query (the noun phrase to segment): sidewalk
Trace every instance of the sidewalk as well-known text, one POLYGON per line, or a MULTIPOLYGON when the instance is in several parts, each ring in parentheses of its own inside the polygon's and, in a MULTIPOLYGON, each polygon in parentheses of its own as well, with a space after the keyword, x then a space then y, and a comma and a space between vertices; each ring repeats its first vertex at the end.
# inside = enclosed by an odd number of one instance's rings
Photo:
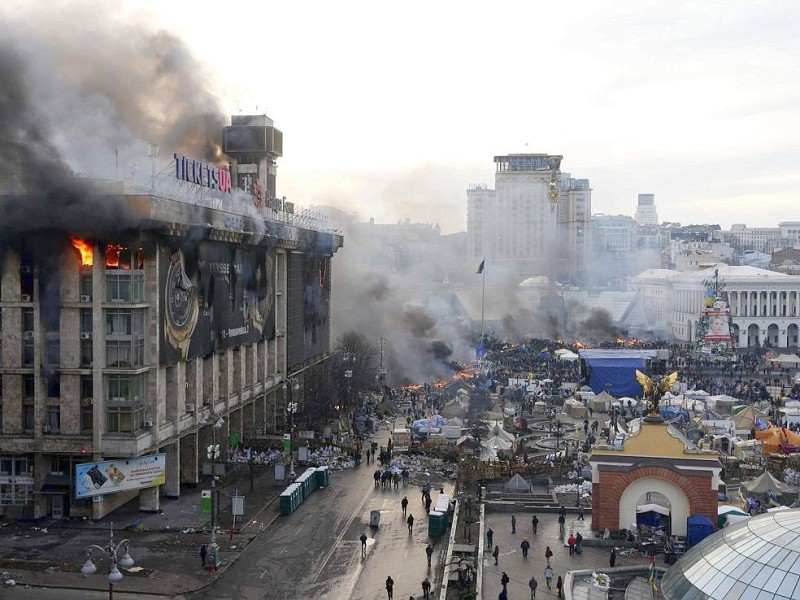
POLYGON ((108 546, 110 529, 113 522, 115 545, 124 539, 130 540, 130 553, 136 562, 131 570, 119 568, 125 578, 114 586, 118 592, 164 595, 180 594, 199 589, 211 583, 235 561, 254 538, 279 515, 277 498, 287 482, 274 481, 274 467, 256 466, 253 477, 254 491, 250 493, 250 467, 245 464, 232 464, 229 473, 218 482, 220 504, 217 542, 221 549, 222 564, 214 575, 202 567, 199 551, 201 545, 210 541, 210 517, 200 514, 201 490, 211 488, 208 480, 195 487, 183 487, 178 499, 162 499, 160 513, 152 514, 138 512, 138 501, 134 500, 100 521, 67 520, 40 522, 35 526, 11 523, 0 529, 0 570, 12 573, 18 585, 96 590, 107 590, 108 559, 95 549, 93 559, 98 573, 84 577, 79 571, 85 560, 87 547, 93 544, 103 547, 108 546), (245 516, 237 518, 236 527, 231 535, 231 499, 237 492, 245 498, 245 516))

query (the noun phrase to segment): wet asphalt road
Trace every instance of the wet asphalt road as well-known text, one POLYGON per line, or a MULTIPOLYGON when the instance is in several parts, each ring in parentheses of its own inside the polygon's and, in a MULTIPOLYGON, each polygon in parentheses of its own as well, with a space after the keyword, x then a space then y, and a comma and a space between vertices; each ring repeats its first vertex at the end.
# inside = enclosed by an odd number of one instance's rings
MULTIPOLYGON (((433 573, 428 570, 425 551, 428 542, 426 513, 421 501, 421 488, 413 485, 385 490, 375 488, 372 476, 375 466, 363 464, 356 469, 331 473, 331 485, 326 489, 317 491, 292 515, 278 518, 250 546, 234 565, 228 568, 215 584, 188 597, 193 599, 224 600, 279 600, 305 598, 324 600, 352 599, 359 600, 386 598, 385 579, 390 574, 395 582, 394 597, 398 600, 421 594, 421 582, 427 575, 433 582, 433 573), (404 494, 409 497, 409 512, 415 516, 414 530, 410 535, 399 504, 404 494), (380 527, 370 528, 369 519, 371 510, 381 510, 380 527), (363 531, 369 538, 366 556, 362 557, 360 537, 363 531)), ((439 547, 434 557, 434 569, 438 555, 439 547)))

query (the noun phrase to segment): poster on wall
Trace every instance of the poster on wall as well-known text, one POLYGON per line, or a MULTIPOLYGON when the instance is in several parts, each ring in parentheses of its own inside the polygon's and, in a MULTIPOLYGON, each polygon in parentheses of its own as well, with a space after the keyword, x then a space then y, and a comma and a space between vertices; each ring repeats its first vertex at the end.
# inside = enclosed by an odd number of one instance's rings
POLYGON ((125 458, 92 463, 83 463, 75 466, 75 482, 76 498, 83 498, 102 495, 163 485, 166 479, 166 454, 157 454, 134 458, 125 458))
POLYGON ((160 294, 163 304, 163 317, 160 323, 162 338, 160 364, 164 365, 199 356, 205 356, 217 350, 274 338, 274 254, 261 247, 249 247, 205 240, 195 244, 186 244, 177 247, 163 246, 160 250, 160 294))

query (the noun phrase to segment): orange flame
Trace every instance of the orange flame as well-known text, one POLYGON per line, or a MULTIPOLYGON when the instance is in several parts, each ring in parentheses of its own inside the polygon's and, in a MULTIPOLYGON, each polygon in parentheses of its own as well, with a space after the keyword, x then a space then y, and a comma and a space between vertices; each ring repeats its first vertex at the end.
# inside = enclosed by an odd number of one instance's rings
POLYGON ((81 266, 92 266, 93 262, 93 245, 89 242, 76 237, 71 237, 70 240, 73 246, 78 250, 80 254, 81 266))
POLYGON ((106 267, 120 267, 120 254, 125 250, 124 246, 117 244, 108 244, 106 247, 106 267))

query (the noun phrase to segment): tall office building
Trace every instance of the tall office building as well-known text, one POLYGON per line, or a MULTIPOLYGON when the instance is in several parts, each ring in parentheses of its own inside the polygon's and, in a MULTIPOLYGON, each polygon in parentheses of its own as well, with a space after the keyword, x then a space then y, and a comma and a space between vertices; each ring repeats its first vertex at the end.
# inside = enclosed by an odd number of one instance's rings
POLYGON ((468 216, 467 221, 469 256, 476 265, 485 258, 487 268, 497 269, 519 279, 538 274, 552 276, 563 282, 580 282, 583 278, 591 246, 589 240, 591 233, 591 190, 588 179, 575 179, 560 170, 561 156, 544 154, 513 154, 493 157, 496 165, 495 190, 484 184, 471 185, 467 191, 468 216))
POLYGON ((36 517, 100 517, 137 497, 142 510, 158 511, 160 495, 178 496, 183 484, 196 485, 208 459, 206 449, 216 437, 224 462, 230 445, 273 433, 279 440, 287 430, 287 401, 298 407, 290 418, 303 422, 315 408, 310 402, 321 397, 330 344, 330 293, 332 256, 342 244, 341 236, 329 230, 323 220, 275 196, 275 159, 282 155, 282 135, 265 116, 237 116, 224 131, 222 149, 231 160, 230 170, 178 154, 152 172, 162 173, 143 186, 127 181, 92 182, 75 179, 48 182, 49 196, 30 189, 0 197, 0 214, 6 215, 0 231, 0 515, 36 517))
POLYGON ((658 226, 658 216, 654 198, 654 194, 638 194, 638 198, 637 207, 635 215, 635 220, 638 225, 643 226, 658 226))

